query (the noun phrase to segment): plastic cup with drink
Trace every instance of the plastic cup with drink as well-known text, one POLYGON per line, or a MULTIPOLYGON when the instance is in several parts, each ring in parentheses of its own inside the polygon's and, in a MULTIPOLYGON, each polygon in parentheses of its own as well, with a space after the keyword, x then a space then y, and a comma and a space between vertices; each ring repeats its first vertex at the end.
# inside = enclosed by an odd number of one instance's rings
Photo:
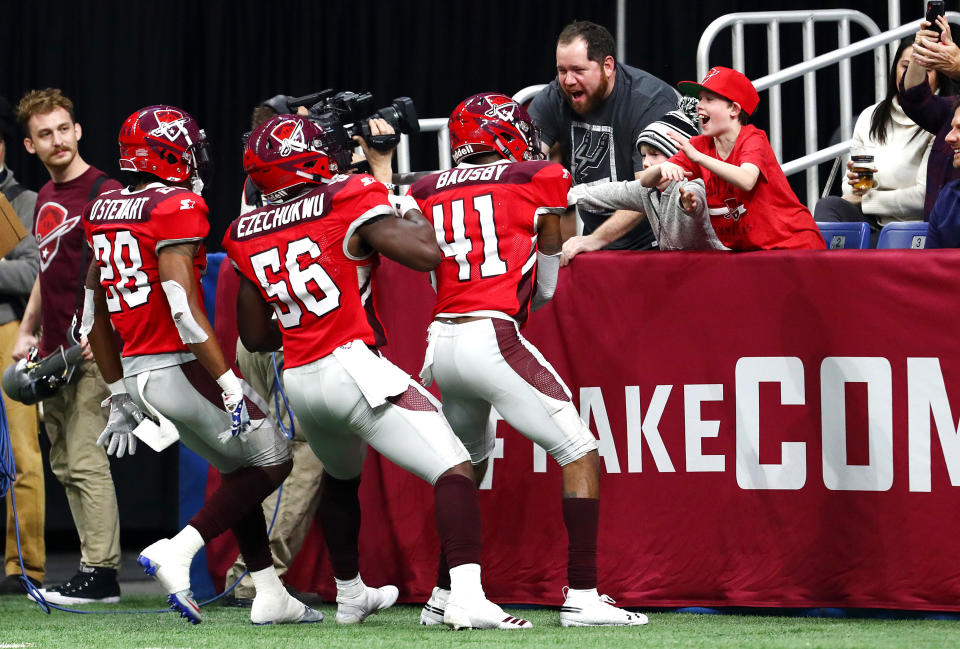
POLYGON ((857 148, 851 150, 851 159, 849 165, 851 186, 855 194, 862 195, 877 185, 874 179, 874 174, 877 170, 874 166, 874 155, 869 149, 857 148))

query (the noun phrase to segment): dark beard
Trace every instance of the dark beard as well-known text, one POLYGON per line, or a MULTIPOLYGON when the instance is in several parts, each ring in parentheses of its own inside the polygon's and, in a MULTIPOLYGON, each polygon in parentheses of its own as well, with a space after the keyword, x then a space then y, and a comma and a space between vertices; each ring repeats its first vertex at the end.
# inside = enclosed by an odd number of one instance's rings
POLYGON ((601 77, 601 81, 596 91, 591 94, 587 94, 585 103, 582 112, 575 107, 570 97, 563 91, 563 96, 574 112, 581 116, 587 116, 596 110, 604 101, 607 95, 607 92, 611 82, 609 78, 605 77, 601 77))

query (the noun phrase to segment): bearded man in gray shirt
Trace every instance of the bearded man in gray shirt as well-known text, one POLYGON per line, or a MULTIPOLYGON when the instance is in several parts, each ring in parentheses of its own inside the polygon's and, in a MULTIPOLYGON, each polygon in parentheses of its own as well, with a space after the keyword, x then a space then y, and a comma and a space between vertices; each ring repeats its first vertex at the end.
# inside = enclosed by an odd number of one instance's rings
MULTIPOLYGON (((615 62, 615 42, 607 28, 588 21, 575 21, 563 29, 558 38, 556 54, 557 77, 535 97, 529 107, 529 113, 541 130, 544 149, 551 159, 567 166, 573 173, 574 185, 634 179, 642 169, 642 160, 635 145, 640 132, 656 119, 676 107, 678 95, 670 85, 645 71, 615 62)), ((625 210, 598 212, 579 210, 584 225, 582 236, 571 236, 563 245, 562 264, 567 265, 577 254, 601 249, 614 250, 641 250, 657 246, 651 229, 640 212, 625 210)))

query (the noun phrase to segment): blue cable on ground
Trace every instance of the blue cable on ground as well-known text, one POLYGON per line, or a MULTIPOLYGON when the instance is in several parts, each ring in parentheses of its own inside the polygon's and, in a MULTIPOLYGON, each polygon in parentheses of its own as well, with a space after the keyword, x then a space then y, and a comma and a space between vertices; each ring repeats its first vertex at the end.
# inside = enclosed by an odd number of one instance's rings
MULTIPOLYGON (((275 405, 275 410, 278 414, 277 421, 279 428, 288 439, 292 440, 295 433, 294 415, 293 410, 288 401, 283 388, 280 374, 283 364, 282 360, 278 365, 277 356, 274 351, 271 356, 275 379, 273 389, 275 405), (281 398, 289 419, 289 428, 285 426, 282 419, 279 415, 281 398)), ((220 599, 232 592, 249 572, 245 570, 234 582, 221 593, 212 598, 198 604, 198 606, 203 607, 220 599)), ((283 491, 282 484, 278 489, 277 501, 267 532, 268 536, 272 532, 279 510, 279 506, 283 491)))
MULTIPOLYGON (((39 590, 26 576, 26 572, 23 562, 17 510, 13 485, 16 479, 16 470, 3 396, 0 393, 0 498, 4 497, 9 490, 16 531, 17 549, 21 569, 20 580, 29 597, 36 602, 45 613, 50 614, 53 609, 69 613, 85 615, 127 615, 173 613, 171 609, 122 610, 92 611, 67 608, 47 602, 39 590)), ((273 360, 275 374, 277 378, 276 386, 288 410, 290 425, 289 432, 280 421, 281 430, 292 440, 294 431, 293 414, 280 383, 275 354, 273 360)), ((233 584, 214 597, 198 604, 202 607, 212 603, 232 592, 249 571, 244 571, 233 584)), ((276 505, 267 532, 269 536, 275 523, 283 493, 283 485, 278 488, 276 505)))

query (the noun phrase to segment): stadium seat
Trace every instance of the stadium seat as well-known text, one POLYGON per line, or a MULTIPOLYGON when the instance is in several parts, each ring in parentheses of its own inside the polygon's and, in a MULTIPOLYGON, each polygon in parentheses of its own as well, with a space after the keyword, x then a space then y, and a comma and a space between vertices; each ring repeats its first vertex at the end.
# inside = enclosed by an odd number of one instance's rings
POLYGON ((921 221, 913 221, 909 222, 895 222, 889 223, 882 228, 877 245, 877 249, 924 249, 928 230, 928 223, 921 221))
POLYGON ((866 222, 818 222, 817 225, 829 249, 865 249, 870 247, 870 228, 866 222))

